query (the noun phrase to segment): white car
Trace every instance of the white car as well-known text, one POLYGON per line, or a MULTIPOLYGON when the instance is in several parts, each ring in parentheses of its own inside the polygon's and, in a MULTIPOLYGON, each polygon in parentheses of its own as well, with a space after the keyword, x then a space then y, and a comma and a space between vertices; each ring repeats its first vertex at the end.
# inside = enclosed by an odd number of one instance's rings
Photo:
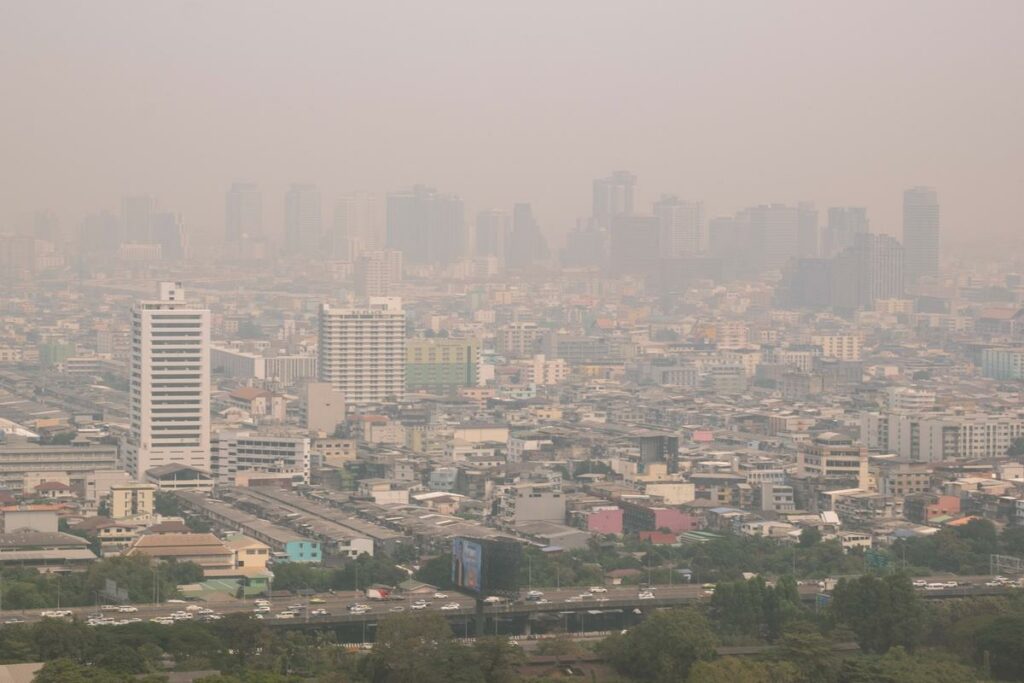
POLYGON ((402 606, 396 606, 389 609, 390 612, 398 613, 400 612, 404 612, 406 607, 402 606))
POLYGON ((578 596, 582 599, 592 599, 595 595, 591 592, 583 592, 578 596))
POLYGON ((440 609, 444 611, 458 610, 461 606, 458 603, 452 602, 441 606, 440 609))
POLYGON ((427 603, 419 601, 412 604, 411 607, 412 610, 423 610, 427 608, 427 603))
POLYGON ((596 594, 599 593, 607 593, 608 589, 604 587, 600 586, 593 586, 589 588, 589 592, 596 594))
POLYGON ((655 594, 649 591, 643 591, 638 594, 638 599, 644 600, 645 599, 655 599, 655 594))
POLYGON ((272 610, 269 606, 261 605, 254 608, 254 613, 259 614, 263 614, 268 613, 272 610))
POLYGON ((73 614, 71 610, 45 610, 40 613, 40 617, 58 618, 67 617, 73 614))
POLYGON ((121 606, 106 604, 108 605, 104 605, 99 609, 102 611, 119 611, 121 606))
POLYGON ((485 598, 483 602, 487 604, 497 604, 502 602, 502 598, 497 596, 490 596, 485 598))
POLYGON ((572 602, 581 602, 582 598, 579 596, 571 596, 567 598, 566 597, 565 602, 569 603, 572 602))
POLYGON ((928 582, 924 580, 914 580, 912 584, 915 588, 924 588, 927 586, 928 582))
POLYGON ((150 620, 151 622, 163 625, 170 625, 174 623, 174 620, 168 617, 155 617, 150 620))
POLYGON ((328 616, 329 612, 325 609, 321 608, 311 610, 311 616, 328 616))
POLYGON ((133 606, 121 606, 118 611, 121 613, 134 613, 138 611, 138 608, 133 606))
POLYGON ((444 593, 440 592, 436 592, 433 596, 434 599, 442 600, 448 598, 448 595, 444 593))
POLYGON ((275 618, 280 619, 293 619, 296 617, 296 613, 292 611, 287 610, 279 613, 275 615, 275 618))

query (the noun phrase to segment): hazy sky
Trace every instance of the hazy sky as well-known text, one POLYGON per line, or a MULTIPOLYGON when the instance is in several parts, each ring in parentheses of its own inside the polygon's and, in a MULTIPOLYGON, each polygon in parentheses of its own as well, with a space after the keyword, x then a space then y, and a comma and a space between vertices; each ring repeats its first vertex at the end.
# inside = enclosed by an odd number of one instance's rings
POLYGON ((0 7, 0 231, 37 208, 54 208, 64 224, 76 224, 83 213, 117 205, 124 192, 152 192, 164 207, 181 211, 191 231, 223 231, 223 192, 235 178, 256 181, 264 188, 267 226, 277 231, 282 221, 282 196, 289 181, 316 182, 329 206, 335 195, 354 190, 382 192, 420 182, 463 195, 470 219, 475 209, 531 200, 547 232, 561 234, 589 210, 591 179, 621 167, 637 173, 643 204, 665 191, 706 202, 709 217, 761 202, 811 200, 820 205, 867 205, 874 230, 899 234, 901 191, 909 185, 934 185, 939 192, 946 235, 1024 232, 1020 197, 1024 188, 1024 1, 941 0, 830 2, 582 0, 437 0, 334 2, 219 0, 187 2, 6 0, 0 7))

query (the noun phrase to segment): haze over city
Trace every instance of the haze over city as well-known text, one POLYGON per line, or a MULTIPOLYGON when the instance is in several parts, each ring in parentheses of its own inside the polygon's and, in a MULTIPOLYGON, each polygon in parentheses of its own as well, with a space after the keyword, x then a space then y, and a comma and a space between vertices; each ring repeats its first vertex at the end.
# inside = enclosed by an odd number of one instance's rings
POLYGON ((638 196, 649 203, 665 192, 705 202, 707 217, 727 215, 745 206, 774 202, 868 206, 874 230, 899 236, 901 190, 912 185, 931 185, 942 191, 945 238, 955 243, 960 235, 1015 235, 1021 227, 1015 199, 1024 178, 1022 140, 1015 132, 1024 112, 1020 82, 1024 60, 1017 32, 1024 10, 1020 2, 864 2, 860 3, 568 2, 451 2, 158 3, 96 2, 7 3, 0 29, 0 74, 5 85, 0 141, 4 157, 0 219, 14 227, 42 208, 54 210, 64 224, 76 224, 84 214, 118 205, 121 195, 148 193, 181 214, 192 236, 217 234, 223 219, 222 189, 239 179, 263 186, 269 230, 283 231, 283 195, 289 182, 316 183, 326 199, 355 190, 382 193, 421 183, 459 194, 473 211, 530 200, 554 247, 589 209, 589 179, 610 168, 628 168, 640 176, 638 196))
POLYGON ((11 683, 810 683, 1024 681, 1024 226, 1018 198, 1024 183, 1024 5, 1021 1, 643 0, 470 1, 14 0, 0 5, 0 678, 11 683))

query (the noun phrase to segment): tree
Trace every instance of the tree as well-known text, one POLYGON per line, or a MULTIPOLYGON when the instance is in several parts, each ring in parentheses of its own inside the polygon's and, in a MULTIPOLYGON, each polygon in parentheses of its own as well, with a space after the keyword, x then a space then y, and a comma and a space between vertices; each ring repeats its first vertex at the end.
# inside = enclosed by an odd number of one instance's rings
POLYGON ((238 668, 243 668, 247 659, 255 653, 265 640, 265 627, 258 621, 252 618, 250 614, 235 613, 226 615, 221 621, 216 622, 216 631, 224 645, 227 649, 235 654, 238 668))
POLYGON ((977 673, 941 653, 934 652, 911 654, 897 645, 882 657, 856 657, 845 660, 839 674, 839 683, 976 683, 979 679, 977 673))
POLYGON ((792 664, 799 673, 799 680, 808 683, 828 683, 835 680, 838 672, 837 663, 832 651, 832 644, 812 627, 800 627, 784 632, 777 644, 774 658, 792 664))
POLYGON ((375 683, 402 683, 409 680, 418 683, 439 683, 450 680, 458 674, 457 668, 465 663, 465 648, 452 641, 452 633, 448 623, 440 613, 401 613, 389 616, 380 622, 375 645, 372 652, 363 662, 363 671, 367 678, 375 683))
POLYGON ((822 541, 822 535, 819 529, 813 526, 808 526, 801 531, 799 542, 800 546, 806 548, 811 547, 822 541))
POLYGON ((978 629, 974 636, 975 656, 977 662, 983 662, 987 657, 990 670, 993 676, 1002 680, 1024 680, 1024 614, 1015 614, 996 617, 978 629))
POLYGON ((712 661, 701 661, 694 665, 686 682, 692 683, 798 683, 802 681, 795 667, 788 663, 763 662, 732 657, 725 657, 712 661))
POLYGON ((625 635, 615 634, 601 642, 600 648, 609 662, 616 670, 631 677, 661 683, 674 683, 686 679, 692 666, 699 661, 712 659, 715 654, 716 640, 706 619, 692 608, 657 612, 625 635))
POLYGON ((70 660, 61 658, 46 663, 33 679, 33 683, 129 683, 135 679, 131 676, 122 674, 96 667, 77 664, 70 660))
POLYGON ((919 643, 923 635, 924 625, 924 614, 920 599, 907 576, 901 574, 879 578, 868 574, 851 581, 841 580, 834 590, 832 606, 835 615, 852 629, 862 650, 881 654, 896 645, 911 649, 919 643))
POLYGON ((1012 442, 1006 453, 1007 457, 1019 457, 1024 456, 1024 437, 1018 437, 1012 441, 1012 442))
POLYGON ((485 637, 477 640, 473 646, 474 654, 484 678, 488 683, 511 683, 517 679, 514 667, 525 659, 522 650, 503 637, 485 637))

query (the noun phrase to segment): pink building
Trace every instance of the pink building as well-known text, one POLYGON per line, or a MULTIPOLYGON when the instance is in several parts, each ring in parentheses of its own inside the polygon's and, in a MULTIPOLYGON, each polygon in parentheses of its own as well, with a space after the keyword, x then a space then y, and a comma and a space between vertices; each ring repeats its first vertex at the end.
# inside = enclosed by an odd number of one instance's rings
POLYGON ((652 508, 654 515, 653 526, 653 530, 667 529, 672 533, 676 534, 688 531, 696 530, 700 528, 700 522, 699 518, 685 513, 673 508, 652 508))
POLYGON ((623 509, 614 506, 596 507, 588 513, 586 519, 587 525, 586 527, 588 532, 603 534, 612 534, 621 535, 623 532, 623 509))

